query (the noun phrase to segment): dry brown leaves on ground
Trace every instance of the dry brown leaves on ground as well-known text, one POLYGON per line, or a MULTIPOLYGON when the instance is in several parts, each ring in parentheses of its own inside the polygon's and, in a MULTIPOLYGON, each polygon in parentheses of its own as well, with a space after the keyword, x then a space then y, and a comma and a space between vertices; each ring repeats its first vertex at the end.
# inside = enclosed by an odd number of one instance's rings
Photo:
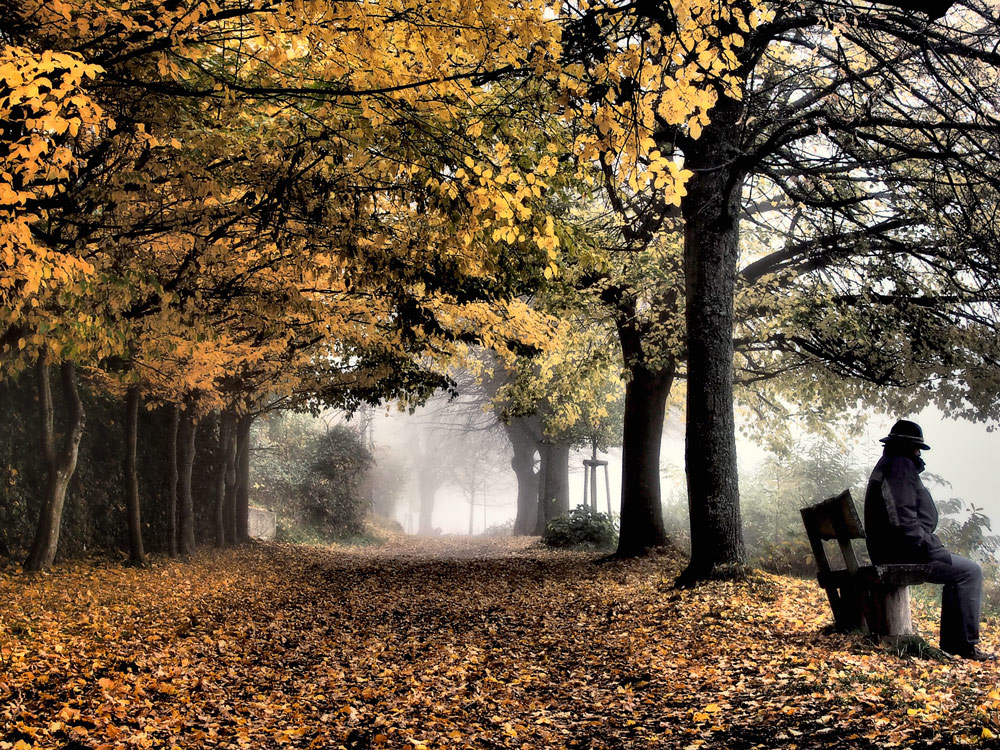
MULTIPOLYGON (((858 637, 823 633, 830 611, 813 582, 758 575, 743 583, 711 583, 694 590, 676 591, 671 584, 683 561, 672 556, 597 565, 589 555, 542 551, 518 540, 444 540, 396 543, 376 550, 335 550, 273 545, 202 555, 190 564, 162 561, 143 571, 92 563, 67 565, 46 576, 0 575, 0 749, 223 748, 478 748, 488 749, 567 748, 941 747, 951 744, 993 745, 1000 732, 998 665, 899 657, 858 637)), ((921 632, 933 634, 936 611, 917 608, 921 632)), ((998 648, 997 622, 985 622, 986 647, 998 648)))

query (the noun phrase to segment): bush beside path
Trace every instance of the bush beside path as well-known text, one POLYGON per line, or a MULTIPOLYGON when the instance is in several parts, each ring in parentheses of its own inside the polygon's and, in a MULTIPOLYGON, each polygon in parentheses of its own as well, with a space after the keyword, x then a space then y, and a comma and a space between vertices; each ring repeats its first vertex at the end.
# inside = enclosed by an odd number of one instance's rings
MULTIPOLYGON (((596 565, 592 554, 547 551, 521 539, 400 540, 378 548, 336 549, 270 544, 201 554, 188 564, 160 560, 148 569, 132 569, 96 562, 65 564, 46 576, 0 573, 0 750, 154 748, 511 748, 846 748, 995 746, 1000 730, 1000 666, 899 656, 856 635, 827 634, 831 617, 823 594, 813 582, 756 573, 748 582, 714 582, 693 590, 676 590, 671 583, 685 562, 674 554, 596 565)), ((917 604, 915 614, 920 631, 933 639, 937 609, 917 604)), ((999 649, 998 622, 985 621, 986 648, 999 649)))

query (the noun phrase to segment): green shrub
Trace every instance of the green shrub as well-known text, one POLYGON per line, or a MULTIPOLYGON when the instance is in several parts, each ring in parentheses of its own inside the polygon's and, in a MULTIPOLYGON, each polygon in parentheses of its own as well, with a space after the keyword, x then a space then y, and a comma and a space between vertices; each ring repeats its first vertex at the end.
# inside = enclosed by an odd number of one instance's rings
POLYGON ((300 482, 297 491, 301 510, 306 520, 322 531, 336 535, 361 533, 371 507, 371 501, 365 489, 365 480, 372 465, 372 458, 353 430, 343 425, 336 425, 324 434, 317 435, 306 447, 308 453, 307 472, 300 482))
POLYGON ((255 453, 251 471, 254 501, 275 511, 279 519, 278 540, 302 543, 316 543, 363 535, 371 504, 370 488, 367 483, 373 459, 352 429, 342 424, 317 432, 317 421, 299 415, 274 415, 255 431, 255 453))
POLYGON ((379 529, 372 526, 366 525, 360 530, 349 531, 342 529, 317 528, 294 519, 283 519, 279 517, 276 527, 275 541, 280 542, 304 545, 321 546, 335 545, 359 547, 364 546, 375 546, 383 544, 385 540, 379 529))
POLYGON ((509 520, 501 523, 493 524, 484 531, 484 536, 493 537, 508 537, 513 536, 515 522, 513 518, 509 520))
POLYGON ((797 538, 790 538, 779 541, 771 541, 761 544, 751 557, 751 564, 755 567, 775 574, 808 578, 816 577, 816 565, 811 547, 804 535, 797 538))
POLYGON ((579 506, 574 508, 567 514, 559 516, 549 522, 542 540, 545 545, 556 548, 592 548, 605 549, 613 547, 617 544, 618 532, 615 521, 607 514, 594 511, 588 507, 579 506))
POLYGON ((330 540, 325 536, 316 532, 313 528, 297 523, 292 520, 283 518, 279 515, 276 525, 275 542, 311 545, 326 545, 330 540))
POLYGON ((982 612, 986 615, 993 617, 1000 617, 1000 581, 1000 567, 994 562, 983 565, 984 581, 982 607, 982 612))

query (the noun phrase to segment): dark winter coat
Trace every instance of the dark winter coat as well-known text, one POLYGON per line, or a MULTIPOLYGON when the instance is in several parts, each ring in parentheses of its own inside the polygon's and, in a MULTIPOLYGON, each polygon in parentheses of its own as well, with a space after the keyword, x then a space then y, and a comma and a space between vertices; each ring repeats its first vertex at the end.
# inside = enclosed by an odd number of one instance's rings
POLYGON ((930 494, 919 477, 924 465, 919 456, 899 454, 888 445, 885 453, 876 465, 868 482, 865 500, 865 525, 867 546, 873 563, 924 563, 938 561, 950 562, 951 558, 940 539, 933 533, 938 523, 939 514, 930 494))

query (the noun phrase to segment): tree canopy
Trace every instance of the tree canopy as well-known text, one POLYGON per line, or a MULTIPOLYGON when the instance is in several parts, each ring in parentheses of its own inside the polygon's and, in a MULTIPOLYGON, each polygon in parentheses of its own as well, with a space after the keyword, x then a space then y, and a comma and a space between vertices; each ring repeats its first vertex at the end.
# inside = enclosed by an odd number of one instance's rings
MULTIPOLYGON (((606 350, 589 359, 572 350, 601 350, 600 331, 567 332, 539 291, 558 296, 557 280, 580 286, 603 303, 618 335, 625 377, 624 442, 649 446, 661 427, 665 400, 679 372, 686 380, 693 579, 743 562, 732 409, 734 376, 760 412, 819 414, 818 404, 847 407, 864 394, 893 409, 934 403, 952 413, 995 418, 996 209, 998 128, 996 10, 985 3, 835 2, 780 4, 686 0, 665 4, 505 2, 412 3, 273 2, 118 3, 107 0, 32 1, 3 5, 0 59, 0 349, 5 375, 62 364, 66 402, 73 403, 77 367, 91 386, 118 395, 141 393, 150 404, 181 404, 194 417, 218 409, 254 414, 270 405, 355 407, 392 397, 422 398, 449 381, 443 361, 470 343, 513 355, 549 350, 529 366, 534 384, 565 382, 562 393, 546 393, 550 432, 566 432, 584 410, 601 419, 619 357, 606 350)), ((642 497, 631 553, 662 543, 656 455, 625 450, 625 498, 642 497)))

